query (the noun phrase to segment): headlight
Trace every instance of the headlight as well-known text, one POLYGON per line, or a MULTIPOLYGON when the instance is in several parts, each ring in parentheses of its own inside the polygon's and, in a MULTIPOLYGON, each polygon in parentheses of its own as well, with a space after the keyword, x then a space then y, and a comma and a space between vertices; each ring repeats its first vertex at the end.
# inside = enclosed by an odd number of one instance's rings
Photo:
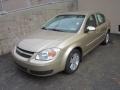
POLYGON ((52 49, 47 49, 40 52, 36 55, 35 59, 37 60, 41 60, 46 61, 53 60, 58 54, 60 50, 61 49, 55 48, 50 48, 52 49))

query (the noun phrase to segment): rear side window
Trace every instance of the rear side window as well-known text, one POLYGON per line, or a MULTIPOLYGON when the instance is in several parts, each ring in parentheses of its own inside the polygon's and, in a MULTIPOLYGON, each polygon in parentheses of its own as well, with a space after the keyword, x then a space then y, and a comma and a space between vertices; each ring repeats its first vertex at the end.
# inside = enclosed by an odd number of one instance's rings
POLYGON ((98 14, 96 15, 97 19, 99 25, 104 23, 105 21, 105 16, 102 14, 98 14))

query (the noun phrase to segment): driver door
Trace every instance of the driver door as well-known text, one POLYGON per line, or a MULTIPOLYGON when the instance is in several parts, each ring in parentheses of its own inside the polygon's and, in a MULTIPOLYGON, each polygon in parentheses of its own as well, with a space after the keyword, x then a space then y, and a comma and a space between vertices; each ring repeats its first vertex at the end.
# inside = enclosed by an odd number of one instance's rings
POLYGON ((91 15, 87 20, 84 31, 85 31, 84 34, 84 42, 85 50, 85 54, 87 54, 90 50, 91 52, 91 48, 92 49, 96 46, 97 42, 96 41, 97 36, 97 32, 96 28, 97 30, 97 25, 95 15, 91 15), (95 30, 92 31, 88 30, 87 29, 88 25, 89 26, 95 27, 95 30))

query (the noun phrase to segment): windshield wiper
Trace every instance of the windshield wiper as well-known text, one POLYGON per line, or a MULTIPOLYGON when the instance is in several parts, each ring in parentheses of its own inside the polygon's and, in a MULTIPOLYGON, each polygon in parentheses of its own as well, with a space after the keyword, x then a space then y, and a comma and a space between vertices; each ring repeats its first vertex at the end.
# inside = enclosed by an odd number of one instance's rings
POLYGON ((51 28, 42 27, 41 29, 54 31, 64 32, 64 31, 59 29, 51 28))
POLYGON ((48 27, 48 30, 56 31, 63 32, 65 31, 59 29, 51 28, 49 29, 48 27))

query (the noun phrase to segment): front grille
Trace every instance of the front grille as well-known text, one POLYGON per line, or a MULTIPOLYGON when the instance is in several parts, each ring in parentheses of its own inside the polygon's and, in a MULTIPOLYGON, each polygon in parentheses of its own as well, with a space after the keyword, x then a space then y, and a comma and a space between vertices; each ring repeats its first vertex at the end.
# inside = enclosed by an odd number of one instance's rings
POLYGON ((18 47, 16 49, 16 53, 21 56, 25 58, 29 58, 35 53, 33 52, 22 49, 18 47))
POLYGON ((18 47, 16 48, 26 53, 30 54, 34 54, 34 52, 29 51, 22 49, 18 47))

